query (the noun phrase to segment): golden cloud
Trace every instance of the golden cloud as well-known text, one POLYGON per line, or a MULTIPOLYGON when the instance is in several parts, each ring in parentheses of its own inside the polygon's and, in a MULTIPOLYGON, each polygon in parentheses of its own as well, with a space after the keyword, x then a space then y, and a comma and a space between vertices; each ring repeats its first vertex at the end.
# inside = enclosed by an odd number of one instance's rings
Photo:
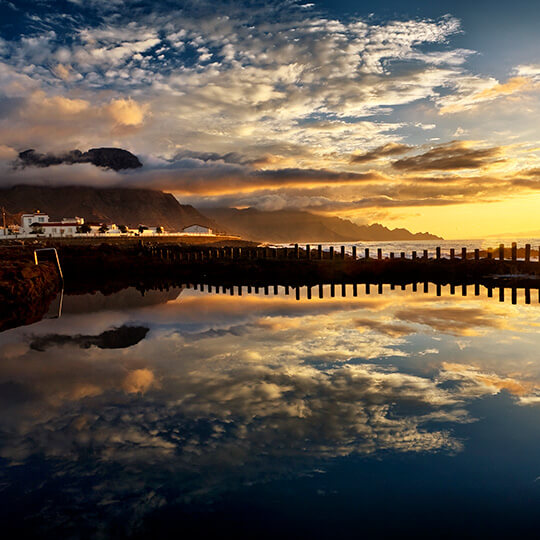
POLYGON ((109 105, 105 108, 116 124, 124 126, 140 126, 144 121, 148 111, 148 105, 142 105, 130 98, 119 98, 111 101, 109 105))

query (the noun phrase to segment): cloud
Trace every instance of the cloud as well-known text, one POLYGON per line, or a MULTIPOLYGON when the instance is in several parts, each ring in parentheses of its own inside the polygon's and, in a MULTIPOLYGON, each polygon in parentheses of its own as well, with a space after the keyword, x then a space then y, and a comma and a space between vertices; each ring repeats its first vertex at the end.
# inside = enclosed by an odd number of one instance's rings
POLYGON ((500 329, 506 326, 505 322, 480 308, 442 307, 423 307, 417 306, 412 309, 405 309, 399 310, 394 314, 397 319, 411 323, 426 325, 438 332, 461 336, 471 336, 478 335, 479 331, 491 328, 494 329, 500 329))
POLYGON ((509 97, 538 89, 538 85, 534 82, 534 68, 531 66, 527 67, 517 68, 520 75, 510 78, 505 83, 501 83, 493 78, 485 78, 478 76, 466 76, 454 82, 455 91, 446 96, 439 98, 437 101, 440 107, 440 113, 444 115, 457 113, 476 109, 477 107, 494 101, 504 97, 509 97), (525 74, 531 72, 532 77, 525 74))
POLYGON ((466 141, 452 141, 452 142, 439 145, 422 154, 396 161, 392 165, 395 169, 403 171, 412 171, 421 172, 435 170, 440 170, 449 171, 463 169, 475 169, 482 168, 497 162, 501 163, 500 155, 502 151, 501 147, 479 148, 472 148, 470 142, 466 141))
POLYGON ((107 111, 111 116, 115 123, 125 126, 138 126, 142 124, 148 111, 148 106, 140 104, 130 98, 126 99, 121 98, 113 100, 111 102, 106 108, 107 111))
POLYGON ((388 143, 388 144, 380 146, 370 151, 363 154, 356 154, 351 157, 351 163, 365 163, 385 157, 398 155, 406 153, 414 148, 405 144, 393 143, 388 143))

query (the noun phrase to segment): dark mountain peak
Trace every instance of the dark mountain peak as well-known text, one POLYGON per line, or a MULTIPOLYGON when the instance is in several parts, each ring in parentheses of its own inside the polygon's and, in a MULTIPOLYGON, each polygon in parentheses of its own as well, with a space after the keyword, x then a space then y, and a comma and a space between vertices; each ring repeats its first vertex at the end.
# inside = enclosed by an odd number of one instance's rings
POLYGON ((89 150, 81 156, 87 157, 89 161, 96 166, 110 168, 114 170, 128 169, 141 168, 142 164, 137 156, 126 150, 118 148, 94 148, 89 150))
POLYGON ((40 168, 63 164, 90 163, 96 166, 111 169, 116 171, 126 169, 135 169, 143 166, 137 156, 126 150, 119 148, 93 148, 84 153, 77 149, 58 154, 48 153, 40 153, 33 149, 26 150, 19 153, 19 159, 15 166, 25 167, 29 166, 42 167, 40 168))

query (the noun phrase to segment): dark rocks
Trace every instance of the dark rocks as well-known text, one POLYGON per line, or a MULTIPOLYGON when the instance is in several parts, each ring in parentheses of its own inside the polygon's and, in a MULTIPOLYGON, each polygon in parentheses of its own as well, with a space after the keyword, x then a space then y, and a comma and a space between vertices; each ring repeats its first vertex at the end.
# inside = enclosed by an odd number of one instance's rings
POLYGON ((117 171, 119 170, 141 168, 142 164, 137 156, 126 150, 118 148, 95 148, 83 153, 78 149, 59 154, 43 154, 31 149, 19 153, 19 161, 14 165, 24 167, 29 166, 42 167, 40 168, 63 164, 90 163, 96 166, 111 169, 117 171))

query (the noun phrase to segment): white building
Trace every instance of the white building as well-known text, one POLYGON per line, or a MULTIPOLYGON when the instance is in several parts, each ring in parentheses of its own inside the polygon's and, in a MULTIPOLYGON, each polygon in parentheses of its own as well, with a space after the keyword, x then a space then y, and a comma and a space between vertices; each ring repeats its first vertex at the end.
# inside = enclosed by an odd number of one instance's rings
POLYGON ((38 212, 27 214, 23 214, 21 218, 21 226, 22 232, 27 234, 31 232, 33 224, 43 224, 49 222, 49 217, 47 214, 43 214, 38 211, 38 212))
POLYGON ((184 228, 182 231, 183 234, 202 235, 213 235, 213 233, 212 229, 205 226, 203 226, 196 224, 194 224, 184 228))
POLYGON ((48 237, 57 236, 74 236, 77 232, 77 228, 84 223, 84 219, 79 217, 69 218, 64 218, 60 221, 56 222, 51 222, 49 216, 38 212, 30 214, 22 214, 21 221, 20 233, 24 235, 32 234, 48 236, 48 237))

